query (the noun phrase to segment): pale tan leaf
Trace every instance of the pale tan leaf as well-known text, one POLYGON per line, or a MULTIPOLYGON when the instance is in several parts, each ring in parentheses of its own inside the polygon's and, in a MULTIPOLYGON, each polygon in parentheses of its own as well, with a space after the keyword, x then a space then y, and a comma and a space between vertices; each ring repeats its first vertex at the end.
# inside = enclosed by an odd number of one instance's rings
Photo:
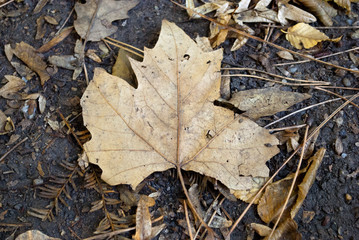
POLYGON ((329 37, 323 33, 311 26, 307 24, 303 23, 299 23, 287 29, 286 38, 295 48, 300 49, 303 47, 307 49, 312 47, 316 45, 318 43, 325 40, 329 40, 329 37))
POLYGON ((5 75, 5 79, 8 81, 4 86, 0 88, 0 96, 7 99, 16 99, 16 95, 18 95, 19 91, 25 87, 26 85, 24 81, 18 77, 10 75, 5 75))
POLYGON ((15 240, 61 240, 58 238, 54 238, 44 234, 41 231, 37 230, 28 230, 28 231, 17 236, 15 240))
POLYGON ((260 10, 267 9, 268 5, 273 1, 271 0, 259 0, 256 5, 255 8, 256 10, 260 10))
POLYGON ((277 54, 280 58, 288 60, 294 60, 293 55, 287 51, 284 50, 282 51, 277 52, 277 54))
POLYGON ((154 49, 145 49, 143 62, 130 61, 138 80, 138 88, 134 89, 126 82, 98 68, 94 73, 94 79, 90 83, 83 96, 81 102, 85 124, 91 133, 92 139, 84 145, 89 161, 100 166, 103 171, 102 178, 111 185, 121 184, 129 184, 134 188, 146 177, 156 171, 162 171, 175 167, 198 172, 214 178, 220 181, 232 190, 244 190, 251 189, 251 182, 246 178, 259 177, 268 177, 269 170, 264 163, 277 153, 278 140, 266 130, 247 118, 235 115, 232 111, 214 105, 213 102, 220 97, 220 67, 222 56, 222 50, 204 52, 180 29, 174 24, 163 20, 161 35, 154 49))
POLYGON ((20 42, 22 43, 17 43, 15 49, 13 49, 13 53, 20 59, 31 69, 36 72, 39 76, 41 81, 41 85, 44 85, 46 81, 50 79, 50 77, 46 70, 47 65, 46 64, 39 55, 37 55, 36 51, 33 47, 28 44, 24 42, 20 42))
POLYGON ((267 226, 262 224, 252 223, 251 222, 250 226, 252 229, 256 231, 259 235, 263 237, 267 236, 271 233, 272 229, 271 228, 267 226))
POLYGON ((155 200, 152 198, 142 195, 140 198, 137 208, 136 213, 136 233, 134 237, 135 240, 149 240, 151 239, 152 231, 152 227, 151 216, 149 211, 149 207, 151 207, 155 204, 155 200))
POLYGON ((278 112, 285 111, 291 106, 302 101, 311 97, 311 94, 303 94, 294 92, 282 91, 277 88, 272 88, 258 89, 254 89, 233 93, 232 98, 228 102, 240 110, 245 112, 246 116, 250 117, 252 119, 257 119, 264 116, 270 116, 278 112))
POLYGON ((269 9, 264 9, 260 11, 258 10, 253 10, 250 10, 243 12, 234 15, 235 20, 237 21, 253 23, 254 22, 263 22, 272 23, 279 22, 278 16, 276 11, 269 9))
POLYGON ((339 6, 346 9, 349 13, 351 10, 351 0, 334 0, 335 3, 339 6))
POLYGON ((317 16, 322 23, 327 26, 332 26, 333 24, 331 17, 333 17, 337 15, 337 10, 335 9, 329 4, 325 1, 321 0, 296 0, 301 3, 307 8, 316 16, 317 16))
POLYGON ((113 0, 100 1, 92 0, 87 0, 85 4, 83 4, 80 2, 76 2, 75 6, 75 10, 77 14, 77 18, 74 22, 75 29, 80 36, 84 39, 88 31, 89 31, 87 38, 88 41, 99 41, 104 38, 116 32, 118 28, 112 24, 113 21, 128 18, 127 12, 138 4, 140 0, 121 0, 117 1, 113 0), (93 18, 94 13, 97 15, 93 18), (100 5, 96 6, 98 2, 100 5), (93 22, 91 23, 92 18, 93 22))
POLYGON ((298 22, 310 23, 315 22, 317 21, 316 17, 310 13, 307 12, 293 5, 287 3, 279 2, 278 5, 278 18, 281 24, 283 25, 287 25, 289 23, 286 19, 298 22))

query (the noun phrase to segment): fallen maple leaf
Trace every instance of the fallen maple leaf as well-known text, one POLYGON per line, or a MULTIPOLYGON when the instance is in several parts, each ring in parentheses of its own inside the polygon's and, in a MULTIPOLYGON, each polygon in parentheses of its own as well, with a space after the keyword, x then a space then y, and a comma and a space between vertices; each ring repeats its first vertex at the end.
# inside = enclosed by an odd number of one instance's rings
POLYGON ((81 4, 81 2, 77 2, 75 5, 75 10, 77 14, 77 18, 74 22, 75 29, 81 38, 85 39, 88 33, 87 40, 90 41, 99 41, 104 38, 116 32, 118 28, 110 23, 114 22, 112 21, 128 18, 127 12, 138 4, 140 0, 121 0, 117 1, 113 0, 100 1, 92 0, 87 0, 85 4, 81 4))
POLYGON ((145 178, 153 172, 176 168, 195 171, 217 179, 233 191, 250 189, 257 183, 251 177, 268 177, 269 171, 264 163, 278 152, 278 140, 266 130, 247 118, 236 115, 231 111, 214 105, 213 102, 220 97, 220 66, 222 58, 222 50, 205 52, 176 25, 167 21, 163 21, 161 34, 154 49, 145 49, 143 63, 131 59, 131 64, 138 80, 138 88, 135 89, 122 79, 111 75, 101 68, 95 69, 94 78, 90 83, 81 100, 85 125, 92 134, 92 139, 83 146, 91 163, 98 164, 103 170, 102 178, 111 185, 129 184, 134 188, 145 178))
POLYGON ((337 41, 338 41, 342 38, 331 39, 326 35, 315 28, 307 24, 303 23, 299 23, 287 29, 286 38, 295 48, 300 49, 303 47, 307 49, 312 47, 316 45, 318 43, 326 40, 337 41))

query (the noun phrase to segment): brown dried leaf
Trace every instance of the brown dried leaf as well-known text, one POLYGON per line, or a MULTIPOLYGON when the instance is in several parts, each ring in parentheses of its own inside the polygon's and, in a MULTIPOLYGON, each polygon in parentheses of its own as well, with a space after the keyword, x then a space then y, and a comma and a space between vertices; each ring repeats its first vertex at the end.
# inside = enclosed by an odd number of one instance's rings
POLYGON ((149 207, 151 207, 155 204, 155 200, 152 198, 142 195, 140 198, 137 208, 136 215, 136 234, 134 237, 135 240, 147 240, 151 239, 152 231, 152 227, 151 216, 149 211, 149 207))
POLYGON ((298 231, 298 227, 296 223, 293 219, 289 218, 288 218, 279 224, 279 225, 277 229, 276 229, 270 239, 268 235, 266 238, 262 239, 264 240, 301 240, 302 238, 301 234, 298 231))
POLYGON ((118 28, 110 23, 114 22, 112 21, 128 18, 127 12, 138 4, 140 0, 121 0, 117 1, 113 0, 100 1, 92 0, 87 0, 85 4, 81 4, 81 2, 77 2, 75 5, 75 10, 77 14, 77 18, 74 22, 75 30, 84 40, 88 31, 87 41, 99 41, 104 38, 116 32, 118 28), (93 19, 94 13, 96 15, 93 19), (97 6, 97 3, 101 5, 97 6))
POLYGON ((233 93, 232 98, 228 102, 240 110, 245 112, 246 116, 250 117, 252 119, 257 119, 264 116, 270 116, 278 112, 285 111, 291 106, 302 101, 311 97, 311 94, 303 94, 294 92, 282 91, 276 88, 272 87, 273 88, 258 89, 254 89, 233 93))
POLYGON ((38 49, 37 48, 37 52, 42 53, 49 51, 51 48, 55 46, 66 38, 71 32, 73 28, 73 26, 65 28, 61 31, 61 32, 48 42, 46 43, 38 49))
POLYGON ((46 16, 48 15, 44 16, 44 20, 48 23, 54 25, 58 25, 59 24, 57 20, 54 18, 50 16, 46 16))
POLYGON ((38 40, 44 37, 45 33, 46 33, 46 29, 44 25, 45 22, 44 17, 45 16, 40 16, 36 21, 37 26, 37 30, 36 34, 35 39, 38 40))
POLYGON ((44 85, 46 81, 50 79, 50 77, 46 70, 47 65, 46 64, 39 55, 37 55, 36 51, 33 47, 28 44, 24 42, 20 42, 22 43, 17 43, 15 49, 13 49, 13 53, 20 59, 31 69, 36 72, 39 76, 41 81, 41 85, 44 85))
POLYGON ((9 81, 4 85, 4 86, 0 88, 0 96, 7 99, 18 99, 19 91, 25 87, 26 85, 26 83, 21 79, 15 76, 9 75, 5 75, 5 79, 9 81))
POLYGON ((314 15, 311 14, 293 5, 287 3, 287 1, 280 1, 278 4, 278 18, 280 22, 282 25, 286 25, 289 23, 286 19, 291 20, 298 22, 300 22, 309 23, 316 22, 317 20, 314 15))
POLYGON ((287 29, 286 38, 295 48, 300 49, 302 49, 303 45, 306 49, 313 47, 318 43, 326 40, 330 40, 328 36, 311 26, 307 24, 303 23, 299 23, 287 29))
POLYGON ((280 58, 288 60, 294 60, 293 55, 287 51, 283 50, 284 51, 280 51, 276 53, 280 58))
POLYGON ((15 126, 10 117, 6 117, 6 116, 0 109, 0 135, 4 135, 9 133, 15 130, 15 126))
POLYGON ((34 9, 33 12, 35 14, 39 13, 42 9, 47 4, 49 0, 39 0, 37 3, 37 4, 34 9))
POLYGON ((263 237, 267 236, 271 233, 272 229, 271 228, 267 226, 262 224, 252 223, 251 222, 250 226, 252 229, 256 231, 259 235, 263 237))
POLYGON ((99 164, 103 171, 102 178, 111 185, 121 184, 129 184, 134 188, 146 177, 156 171, 163 171, 175 167, 198 172, 214 178, 220 181, 232 190, 251 190, 251 177, 268 177, 269 170, 265 165, 266 161, 278 153, 276 138, 247 118, 234 115, 232 111, 214 105, 213 101, 220 97, 220 67, 222 56, 222 51, 203 52, 182 30, 172 23, 164 21, 159 39, 154 49, 145 49, 144 62, 130 61, 139 82, 138 88, 134 89, 124 81, 99 68, 95 70, 94 79, 90 83, 81 100, 85 124, 92 135, 92 140, 83 145, 91 163, 99 164))
POLYGON ((321 0, 296 0, 301 3, 317 16, 322 23, 327 26, 332 26, 333 24, 331 17, 333 17, 337 15, 337 10, 335 9, 329 4, 325 1, 321 0))

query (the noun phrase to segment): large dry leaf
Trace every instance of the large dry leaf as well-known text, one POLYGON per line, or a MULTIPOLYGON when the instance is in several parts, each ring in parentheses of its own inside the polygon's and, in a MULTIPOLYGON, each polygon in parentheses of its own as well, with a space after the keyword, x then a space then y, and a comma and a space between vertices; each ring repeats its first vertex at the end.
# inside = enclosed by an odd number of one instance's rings
POLYGON ((81 101, 85 124, 93 136, 84 146, 89 161, 100 166, 103 171, 102 178, 111 185, 122 184, 129 184, 134 188, 146 177, 156 171, 163 171, 175 167, 198 172, 214 178, 220 181, 232 190, 250 190, 254 180, 248 179, 255 176, 268 177, 269 172, 265 162, 277 153, 278 140, 267 131, 245 117, 235 116, 232 111, 216 106, 212 103, 220 97, 220 66, 222 58, 222 50, 204 52, 180 29, 173 23, 163 21, 162 30, 158 41, 154 49, 145 49, 143 62, 130 61, 138 80, 138 88, 134 89, 123 80, 109 74, 104 69, 95 69, 94 78, 87 88, 81 101))
POLYGON ((87 40, 90 41, 99 41, 104 38, 116 32, 118 28, 112 24, 113 21, 128 18, 127 12, 138 4, 140 0, 121 0, 117 1, 113 0, 100 1, 92 0, 87 0, 85 4, 81 4, 81 2, 77 2, 75 5, 75 10, 77 14, 77 18, 74 22, 75 29, 80 36, 84 39, 88 33, 87 40), (97 6, 97 3, 101 5, 97 6))
POLYGON ((307 24, 303 23, 299 23, 287 29, 286 38, 295 48, 300 49, 303 47, 307 49, 312 47, 316 45, 318 43, 325 40, 329 40, 329 37, 323 33, 311 26, 307 24))
POLYGON ((285 111, 291 106, 302 101, 311 97, 311 94, 303 94, 294 92, 282 91, 274 87, 272 88, 258 89, 254 89, 233 93, 232 98, 227 102, 242 111, 246 111, 246 115, 252 119, 257 119, 264 116, 270 116, 278 112, 285 111))

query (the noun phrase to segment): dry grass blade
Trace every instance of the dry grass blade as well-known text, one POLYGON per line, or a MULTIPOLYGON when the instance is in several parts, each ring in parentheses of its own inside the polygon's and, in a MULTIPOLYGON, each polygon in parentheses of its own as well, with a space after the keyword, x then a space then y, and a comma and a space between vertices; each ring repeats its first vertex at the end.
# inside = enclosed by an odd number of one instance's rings
POLYGON ((104 42, 117 47, 122 49, 137 56, 141 58, 143 58, 143 51, 141 50, 139 50, 140 53, 136 52, 138 51, 137 49, 133 50, 134 46, 133 48, 132 46, 121 42, 116 40, 117 43, 114 43, 106 39, 103 39, 104 42), (124 45, 116 44, 119 43, 123 44, 124 45))
POLYGON ((192 228, 189 218, 188 212, 187 205, 186 201, 183 201, 183 204, 185 213, 185 217, 187 225, 187 227, 190 239, 192 240, 194 239, 193 237, 192 228))
MULTIPOLYGON (((320 87, 313 87, 316 89, 329 93, 342 99, 346 101, 348 101, 348 99, 338 94, 328 90, 324 89, 320 87)), ((350 102, 350 104, 352 104, 354 106, 359 109, 359 106, 353 102, 350 102)))

